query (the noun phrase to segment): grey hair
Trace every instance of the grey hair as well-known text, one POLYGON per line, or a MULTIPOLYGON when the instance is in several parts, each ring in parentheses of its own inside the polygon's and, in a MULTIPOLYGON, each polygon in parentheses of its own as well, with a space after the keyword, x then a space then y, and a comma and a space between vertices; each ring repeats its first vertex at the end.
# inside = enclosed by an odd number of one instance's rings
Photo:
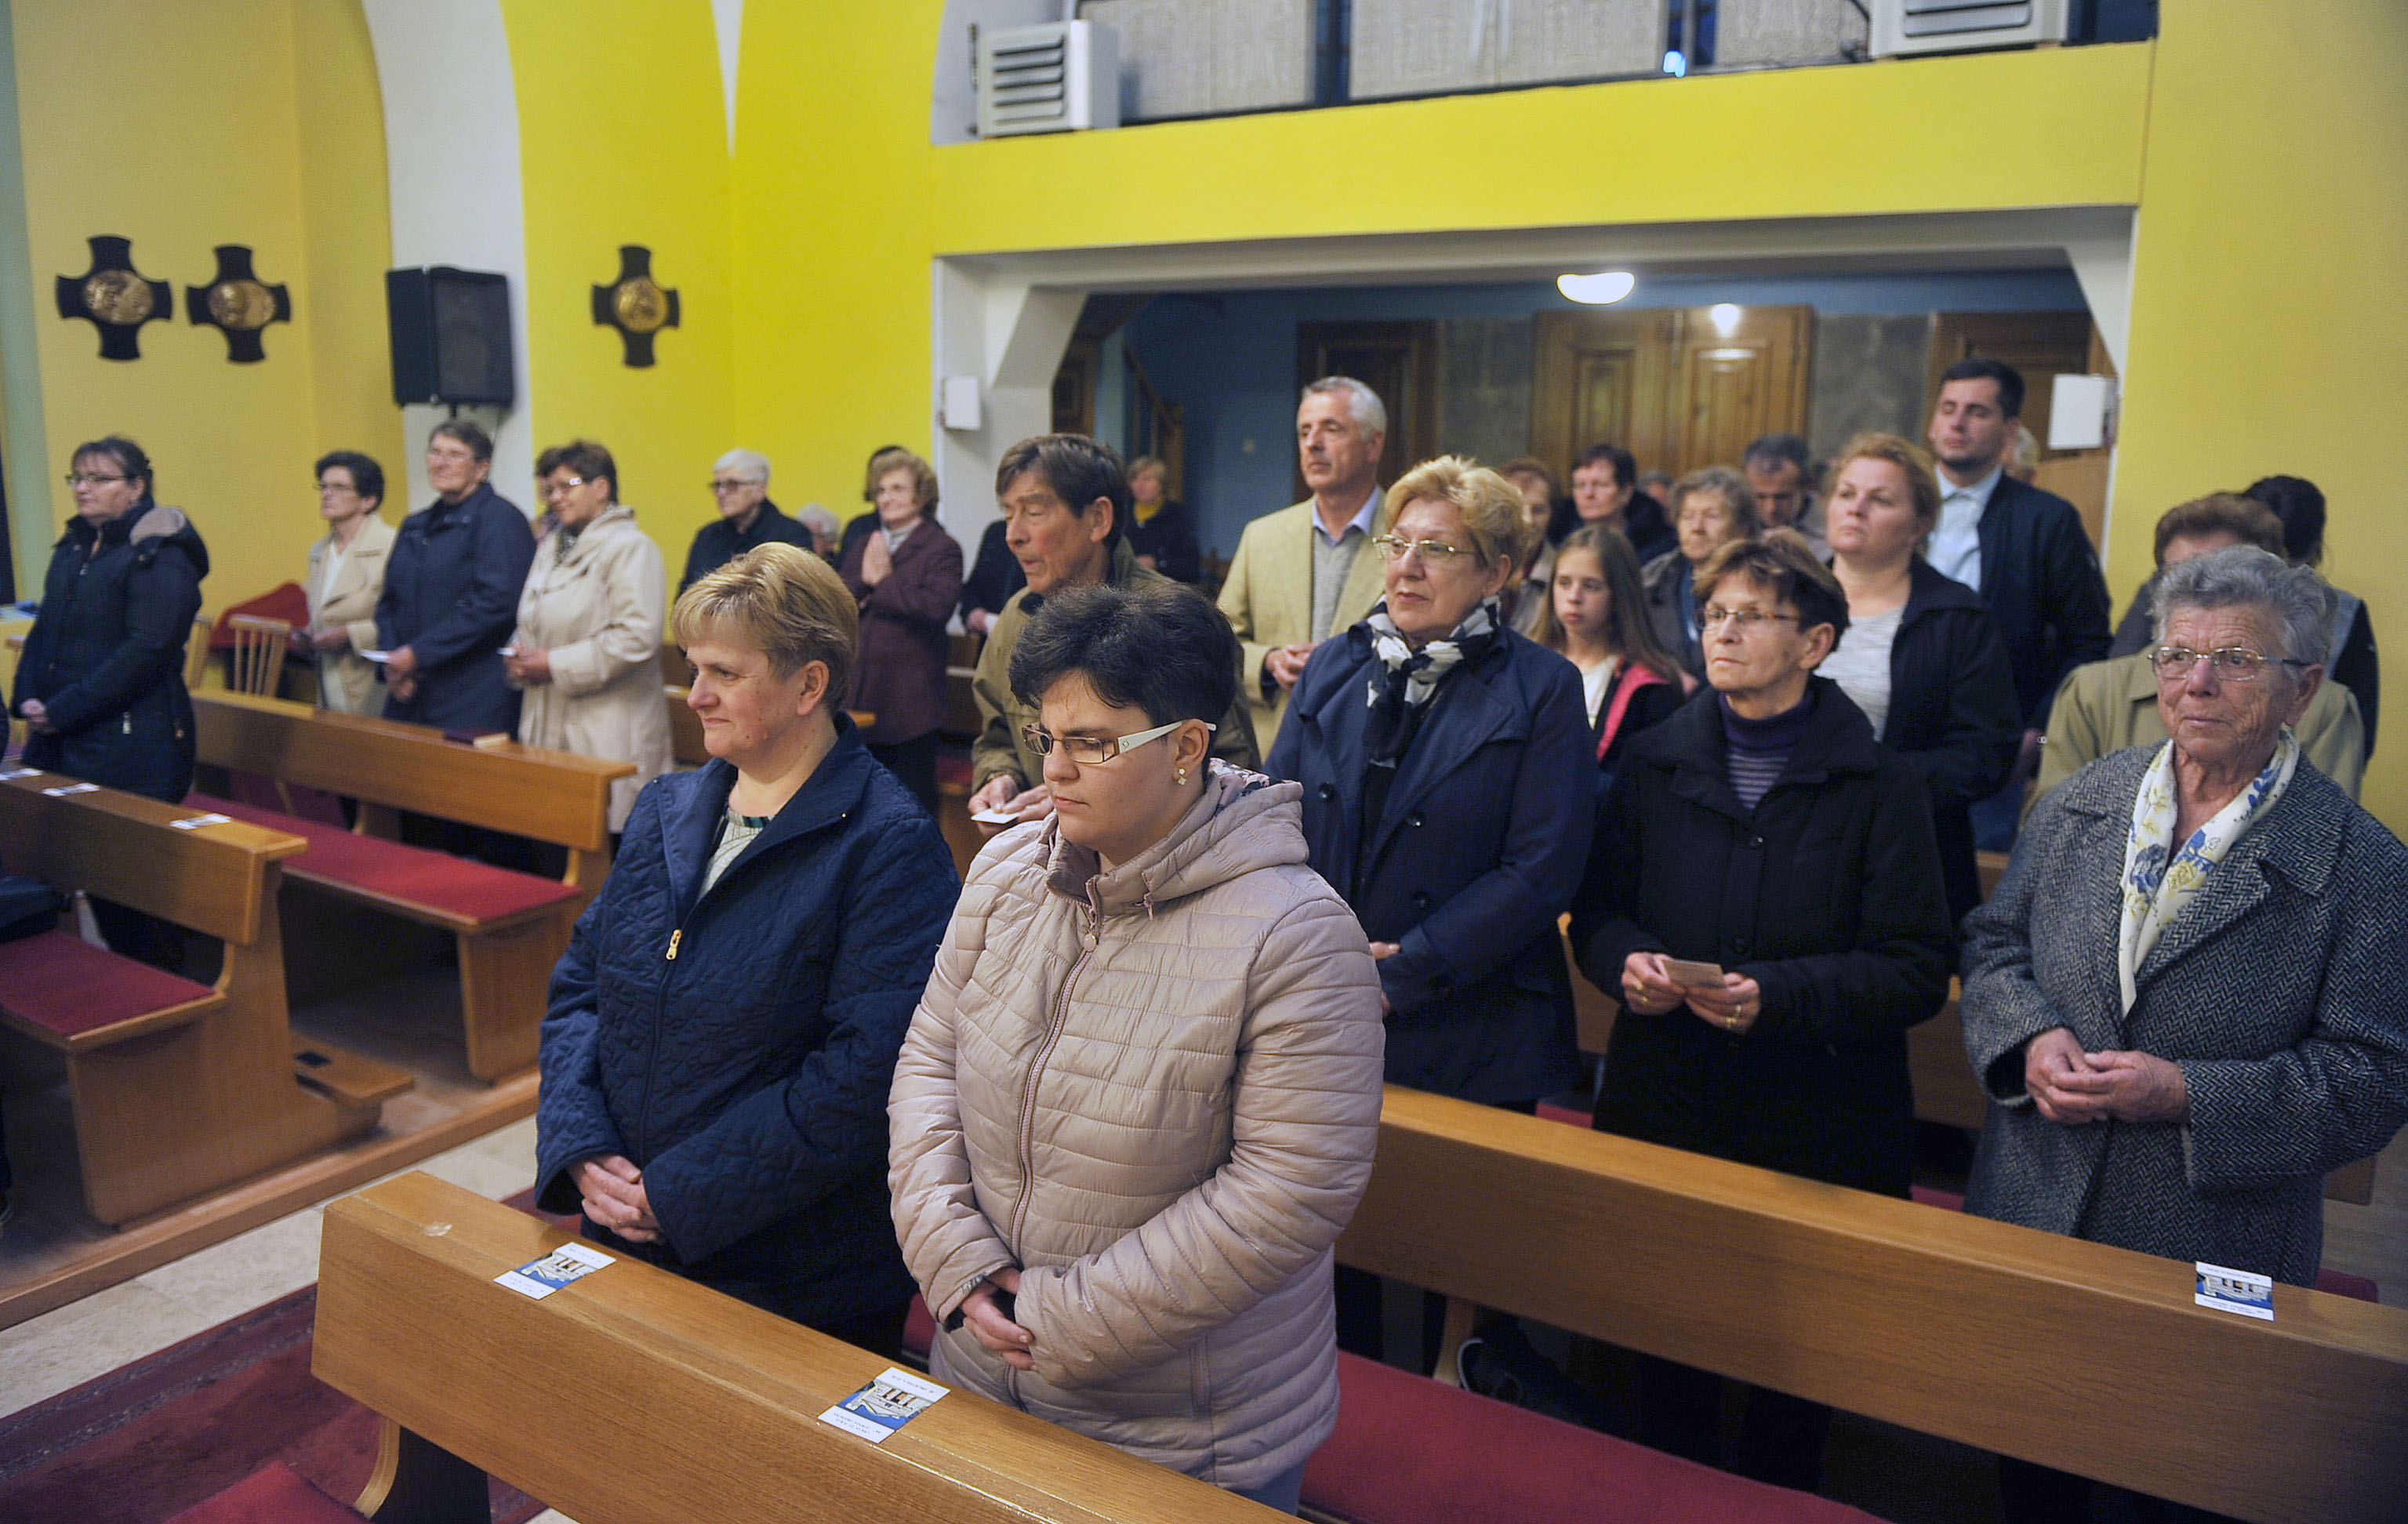
POLYGON ((744 449, 735 449, 725 453, 713 463, 713 472, 733 472, 742 479, 765 485, 769 481, 771 471, 769 460, 758 452, 744 449))
POLYGON ((1349 400, 1350 411, 1357 426, 1366 432, 1384 435, 1387 430, 1387 414, 1383 401, 1368 385, 1353 377, 1333 375, 1313 381, 1303 388, 1299 399, 1299 406, 1317 393, 1343 393, 1349 400))
POLYGON ((795 515, 797 521, 809 527, 824 540, 833 543, 841 538, 841 526, 836 513, 814 500, 804 505, 795 515))
POLYGON ((2213 609, 2239 606, 2263 607, 2273 616, 2284 649, 2272 655, 2322 664, 2328 660, 2334 595, 2329 584, 2314 569, 2287 564, 2283 559, 2255 546, 2233 546, 2167 567, 2157 579, 2150 611, 2160 641, 2172 614, 2182 608, 2213 609))

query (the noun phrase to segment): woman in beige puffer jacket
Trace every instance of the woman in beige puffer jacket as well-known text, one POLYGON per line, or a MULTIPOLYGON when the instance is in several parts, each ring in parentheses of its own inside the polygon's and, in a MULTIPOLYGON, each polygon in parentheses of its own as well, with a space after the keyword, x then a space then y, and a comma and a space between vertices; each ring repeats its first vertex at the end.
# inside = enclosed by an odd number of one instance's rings
MULTIPOLYGON (((1363 932, 1343 901, 1306 865, 1298 789, 1206 758, 1209 728, 1199 718, 1102 762, 1070 763, 1057 748, 1044 768, 1065 812, 998 836, 973 866, 897 1065, 891 1101, 890 1185, 902 1252, 940 1325, 931 1361, 938 1380, 976 1391, 1208 1481, 1247 1493, 1292 1476, 1334 1427, 1338 1403, 1331 1252, 1369 1176, 1381 1104, 1383 1038, 1381 995, 1363 932), (1072 837, 1094 833, 1117 787, 1154 776, 1191 801, 1164 834, 1111 866, 1072 837), (1017 1294, 997 1303, 1024 1332, 1025 1359, 998 1356, 956 1314, 998 1287, 1017 1294)), ((1014 688, 1050 615, 1174 616, 1155 651, 1176 665, 1210 631, 1173 600, 1190 599, 1231 647, 1195 651, 1197 669, 1237 669, 1228 626, 1192 592, 1102 589, 1051 599, 1014 656, 1014 688)), ((1096 675, 1075 671, 1054 683, 1037 681, 1044 724, 1064 734, 1140 733, 1161 718, 1125 707, 1111 729, 1065 719, 1056 699, 1096 675)), ((1190 716, 1226 712, 1210 694, 1182 705, 1190 716)))

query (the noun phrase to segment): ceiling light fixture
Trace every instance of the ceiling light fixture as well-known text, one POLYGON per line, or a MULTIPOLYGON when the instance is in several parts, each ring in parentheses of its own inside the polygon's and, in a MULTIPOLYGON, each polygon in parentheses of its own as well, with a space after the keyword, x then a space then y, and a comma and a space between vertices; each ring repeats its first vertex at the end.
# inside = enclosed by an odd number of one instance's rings
POLYGON ((1607 271, 1587 275, 1567 274, 1558 277, 1557 286, 1560 292, 1572 301, 1588 305, 1610 305, 1627 297, 1635 287, 1636 277, 1629 271, 1607 271))
POLYGON ((1743 311, 1739 306, 1728 303, 1720 303, 1711 306, 1709 316, 1719 335, 1725 337, 1730 337, 1738 331, 1743 311))

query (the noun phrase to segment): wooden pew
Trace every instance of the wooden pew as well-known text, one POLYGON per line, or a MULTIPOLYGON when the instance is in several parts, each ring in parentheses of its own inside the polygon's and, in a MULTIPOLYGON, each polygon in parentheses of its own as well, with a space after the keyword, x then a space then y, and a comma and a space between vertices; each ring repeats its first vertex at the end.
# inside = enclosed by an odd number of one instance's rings
POLYGON ((951 1392, 879 1446, 821 1423, 817 1416, 874 1378, 886 1360, 627 1258, 536 1302, 493 1283, 496 1275, 539 1258, 572 1235, 423 1175, 412 1173, 331 1205, 324 1215, 312 1365, 318 1378, 385 1416, 387 1456, 360 1509, 384 1521, 484 1521, 487 1494, 475 1467, 500 1476, 584 1524, 656 1524, 668 1518, 757 1524, 798 1518, 948 1520, 968 1524, 1160 1524, 1275 1519, 1261 1506, 961 1390, 951 1392))
POLYGON ((0 860, 9 869, 115 902, 223 941, 222 967, 213 987, 194 985, 56 932, 0 946, 0 1008, 11 1032, 54 1052, 66 1067, 86 1205, 97 1220, 115 1225, 341 1143, 374 1127, 383 1101, 412 1088, 407 1074, 317 1045, 296 1046, 289 1026, 277 890, 282 863, 306 847, 299 838, 235 822, 178 830, 193 810, 105 789, 51 795, 75 781, 51 773, 0 780, 0 860))
MULTIPOLYGON (((361 802, 354 832, 195 793, 194 804, 301 833, 313 848, 288 870, 295 888, 418 923, 452 937, 458 951, 468 1068, 479 1078, 499 1079, 535 1064, 548 978, 570 935, 576 916, 597 891, 609 867, 609 786, 634 765, 507 742, 474 746, 452 742, 431 729, 231 692, 211 691, 194 695, 201 762, 354 798, 361 802), (404 846, 394 840, 405 810, 529 838, 566 849, 566 872, 556 882, 404 846)), ((320 940, 339 933, 314 906, 294 905, 294 919, 320 940)))
POLYGON ((2266 1524, 2394 1520, 2408 1491, 2408 1312, 2278 1285, 2272 1324, 2195 1306, 2189 1265, 1854 1191, 1415 1091, 1389 1089, 1372 1186, 1339 1249, 1343 1262, 1491 1307, 1950 1439, 2266 1524))

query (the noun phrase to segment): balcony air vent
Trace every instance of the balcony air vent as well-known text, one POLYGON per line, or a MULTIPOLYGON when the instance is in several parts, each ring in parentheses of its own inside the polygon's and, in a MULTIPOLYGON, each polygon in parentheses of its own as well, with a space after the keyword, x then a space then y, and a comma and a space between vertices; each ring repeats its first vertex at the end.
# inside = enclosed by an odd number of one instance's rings
POLYGON ((976 53, 979 133, 985 137, 1118 127, 1120 123, 1121 92, 1115 35, 1110 27, 1097 22, 1078 21, 979 32, 976 53))
POLYGON ((1872 0, 1870 44, 1874 56, 1947 52, 2064 41, 2067 36, 2067 0, 1872 0))

